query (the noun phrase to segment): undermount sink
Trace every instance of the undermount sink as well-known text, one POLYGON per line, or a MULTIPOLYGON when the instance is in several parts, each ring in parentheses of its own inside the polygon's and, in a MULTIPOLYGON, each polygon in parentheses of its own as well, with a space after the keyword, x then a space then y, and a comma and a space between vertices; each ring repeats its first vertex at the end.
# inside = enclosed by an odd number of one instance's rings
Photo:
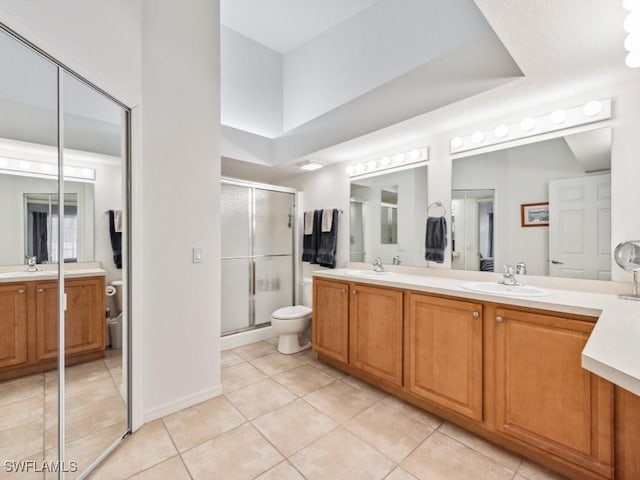
POLYGON ((513 285, 507 285, 491 282, 469 282, 461 285, 462 288, 472 291, 484 293, 505 295, 512 296, 520 296, 533 297, 546 296, 551 294, 551 291, 542 288, 531 286, 521 285, 517 286, 513 285))
POLYGON ((347 272, 347 275, 365 277, 372 278, 393 276, 394 274, 393 272, 385 271, 380 271, 380 272, 372 270, 351 270, 347 272))

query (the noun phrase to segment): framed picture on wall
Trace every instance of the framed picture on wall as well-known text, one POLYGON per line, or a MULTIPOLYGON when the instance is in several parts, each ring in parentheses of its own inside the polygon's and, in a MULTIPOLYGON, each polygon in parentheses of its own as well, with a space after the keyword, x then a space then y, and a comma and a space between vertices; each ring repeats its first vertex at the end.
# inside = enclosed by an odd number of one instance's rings
POLYGON ((543 203, 539 203, 521 204, 521 227, 532 227, 549 226, 549 205, 547 201, 543 203))

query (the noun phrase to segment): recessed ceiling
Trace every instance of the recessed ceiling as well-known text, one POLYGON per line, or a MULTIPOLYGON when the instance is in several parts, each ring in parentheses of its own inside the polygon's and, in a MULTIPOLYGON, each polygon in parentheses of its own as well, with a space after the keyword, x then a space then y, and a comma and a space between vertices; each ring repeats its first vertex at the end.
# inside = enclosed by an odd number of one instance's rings
POLYGON ((316 36, 377 3, 382 0, 222 0, 220 6, 221 24, 265 46, 282 54, 294 49, 305 43, 316 36))

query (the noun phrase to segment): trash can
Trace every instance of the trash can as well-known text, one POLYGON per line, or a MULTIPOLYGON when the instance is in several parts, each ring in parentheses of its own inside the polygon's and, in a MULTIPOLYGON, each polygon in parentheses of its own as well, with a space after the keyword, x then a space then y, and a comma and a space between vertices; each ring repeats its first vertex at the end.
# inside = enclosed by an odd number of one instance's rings
POLYGON ((122 349, 122 313, 115 318, 109 320, 109 330, 110 334, 111 346, 114 349, 122 349))

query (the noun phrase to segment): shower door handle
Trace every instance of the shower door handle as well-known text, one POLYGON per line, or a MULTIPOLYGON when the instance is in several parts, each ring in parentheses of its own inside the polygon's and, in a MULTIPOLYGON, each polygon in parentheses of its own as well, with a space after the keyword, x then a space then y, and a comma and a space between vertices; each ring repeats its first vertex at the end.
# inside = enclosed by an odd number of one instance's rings
POLYGON ((256 269, 255 260, 252 259, 251 262, 250 274, 251 278, 251 295, 255 295, 256 293, 256 269))

